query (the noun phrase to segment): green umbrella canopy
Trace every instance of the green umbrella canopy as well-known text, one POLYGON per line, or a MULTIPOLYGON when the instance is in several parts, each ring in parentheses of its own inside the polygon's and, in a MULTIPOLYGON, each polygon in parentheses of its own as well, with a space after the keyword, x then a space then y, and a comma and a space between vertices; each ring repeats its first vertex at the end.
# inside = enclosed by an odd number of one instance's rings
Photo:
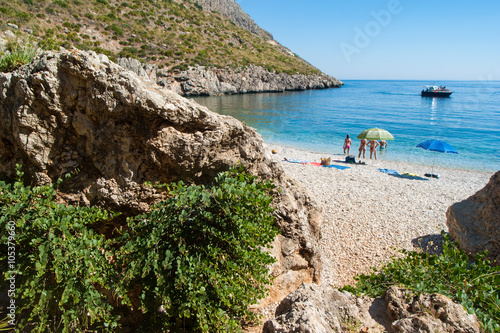
POLYGON ((378 140, 394 140, 394 138, 392 134, 387 131, 383 129, 376 128, 372 128, 364 131, 356 137, 358 138, 356 139, 378 140))

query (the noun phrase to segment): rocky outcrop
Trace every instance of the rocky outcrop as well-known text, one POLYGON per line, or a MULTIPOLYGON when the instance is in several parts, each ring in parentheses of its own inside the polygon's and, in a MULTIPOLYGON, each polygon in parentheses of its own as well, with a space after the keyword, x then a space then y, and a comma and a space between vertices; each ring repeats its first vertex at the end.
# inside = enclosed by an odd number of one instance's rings
POLYGON ((155 82, 160 86, 184 96, 202 96, 249 93, 294 91, 317 89, 321 89, 341 87, 344 83, 325 74, 309 75, 298 74, 290 75, 283 73, 272 73, 259 66, 251 65, 243 69, 235 70, 228 68, 208 68, 201 66, 191 67, 185 71, 171 73, 165 70, 158 70, 157 66, 140 62, 134 59, 126 58, 118 58, 117 63, 121 66, 130 70, 139 76, 151 82, 155 82))
POLYGON ((196 0, 196 4, 197 3, 202 6, 203 9, 207 11, 216 11, 228 18, 238 26, 243 28, 253 33, 262 37, 267 40, 272 40, 273 36, 268 32, 258 26, 248 14, 244 12, 240 6, 233 0, 196 0))
POLYGON ((487 185, 481 190, 472 196, 465 200, 454 204, 447 210, 447 224, 451 237, 458 242, 461 248, 472 254, 487 250, 491 259, 496 260, 496 264, 500 264, 500 171, 494 174, 487 185))
POLYGON ((307 192, 285 176, 280 164, 273 161, 269 150, 258 133, 233 117, 221 116, 194 102, 142 80, 136 75, 112 62, 105 56, 75 50, 58 53, 47 52, 39 56, 31 63, 11 73, 0 73, 0 174, 13 175, 16 163, 23 165, 23 170, 36 184, 51 183, 70 171, 75 173, 59 190, 66 201, 81 204, 98 204, 119 212, 125 216, 146 211, 152 203, 160 199, 162 195, 146 183, 167 183, 180 180, 199 184, 208 183, 219 172, 241 163, 252 173, 264 179, 272 179, 280 190, 275 193, 276 221, 282 232, 272 251, 279 261, 272 269, 277 282, 271 291, 276 297, 297 287, 302 282, 320 281, 321 263, 318 242, 320 236, 321 216, 317 205, 307 192))
MULTIPOLYGON (((294 292, 289 295, 279 304, 275 314, 276 318, 265 323, 263 329, 263 333, 282 333, 289 332, 304 333, 313 332, 318 333, 339 332, 360 332, 362 328, 369 328, 371 332, 383 332, 385 327, 373 319, 370 310, 374 300, 368 297, 359 298, 347 292, 341 292, 328 286, 324 285, 303 284, 294 292)), ((380 301, 375 305, 376 311, 381 312, 383 307, 380 301)))
POLYGON ((390 287, 382 298, 357 297, 347 292, 341 292, 328 286, 305 284, 289 295, 281 302, 276 311, 276 318, 265 323, 262 333, 283 333, 290 332, 299 333, 314 332, 318 333, 327 332, 440 332, 480 332, 480 327, 475 316, 467 313, 461 305, 453 303, 448 297, 438 294, 413 296, 406 290, 396 287, 390 287))
POLYGON ((272 73, 259 66, 251 65, 243 69, 235 70, 228 68, 208 68, 201 66, 191 67, 187 70, 175 73, 171 73, 165 70, 158 70, 156 65, 142 64, 137 60, 128 58, 118 58, 116 63, 132 71, 139 76, 151 82, 155 82, 159 85, 178 94, 185 96, 202 96, 249 93, 294 91, 317 89, 335 88, 343 86, 343 82, 324 74, 308 75, 297 74, 293 75, 282 73, 272 73))
POLYGON ((187 96, 235 94, 248 93, 271 92, 298 91, 303 90, 332 88, 342 86, 342 82, 332 77, 323 74, 313 75, 302 75, 300 74, 290 75, 283 73, 272 73, 261 67, 250 65, 248 67, 238 70, 198 67, 192 67, 186 71, 173 76, 163 73, 158 73, 158 84, 166 87, 180 94, 187 96))
POLYGON ((392 286, 388 289, 383 298, 386 304, 386 311, 391 323, 391 327, 394 332, 465 332, 471 333, 476 332, 480 332, 480 326, 475 315, 470 314, 459 304, 454 303, 451 299, 443 295, 437 294, 414 296, 407 290, 392 286))
POLYGON ((136 59, 132 58, 117 58, 117 64, 125 68, 130 70, 140 77, 152 83, 157 83, 157 78, 158 66, 153 64, 147 63, 142 63, 136 59))

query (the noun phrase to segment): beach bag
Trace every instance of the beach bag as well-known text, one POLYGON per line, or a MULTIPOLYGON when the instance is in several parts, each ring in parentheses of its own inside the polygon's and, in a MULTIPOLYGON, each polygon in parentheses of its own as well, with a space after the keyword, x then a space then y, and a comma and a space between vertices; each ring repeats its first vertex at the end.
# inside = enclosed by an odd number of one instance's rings
POLYGON ((330 165, 331 161, 331 158, 321 158, 321 162, 320 165, 324 165, 326 166, 330 165))
POLYGON ((346 163, 356 163, 355 158, 354 156, 347 156, 345 160, 346 163))

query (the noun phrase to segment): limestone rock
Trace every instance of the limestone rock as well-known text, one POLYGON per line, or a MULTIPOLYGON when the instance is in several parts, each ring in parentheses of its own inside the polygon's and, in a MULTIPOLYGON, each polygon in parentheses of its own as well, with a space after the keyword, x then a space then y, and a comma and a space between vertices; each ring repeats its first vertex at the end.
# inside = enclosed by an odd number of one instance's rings
POLYGON ((386 291, 384 298, 387 303, 387 313, 392 323, 391 326, 394 332, 465 332, 469 333, 476 332, 480 333, 480 327, 475 315, 468 314, 461 305, 455 303, 450 299, 443 295, 437 294, 413 296, 406 290, 393 286, 386 291))
POLYGON ((261 36, 266 39, 273 39, 272 35, 258 26, 248 14, 244 12, 238 4, 233 0, 197 0, 197 3, 202 6, 204 10, 209 11, 216 11, 227 17, 237 25, 253 33, 261 36))
POLYGON ((447 223, 451 237, 458 242, 461 248, 468 252, 475 254, 484 250, 488 250, 490 258, 500 264, 500 171, 494 174, 487 185, 481 190, 467 199, 451 206, 447 211, 447 223))
POLYGON ((475 315, 468 314, 461 305, 453 303, 450 299, 442 295, 436 294, 412 297, 408 291, 397 287, 390 287, 382 298, 357 297, 347 292, 341 292, 328 286, 322 285, 303 284, 294 292, 289 295, 281 302, 276 311, 276 318, 265 323, 263 329, 263 333, 342 332, 455 332, 480 332, 480 328, 475 315))
POLYGON ((208 68, 199 66, 190 68, 179 75, 174 76, 175 84, 178 85, 183 95, 189 96, 206 95, 216 95, 242 93, 273 92, 294 91, 298 90, 321 89, 336 87, 340 87, 342 82, 324 74, 320 75, 302 75, 300 74, 290 75, 283 73, 272 73, 259 66, 249 65, 245 69, 235 70, 228 69, 208 68))
POLYGON ((148 80, 154 84, 157 80, 157 76, 158 66, 153 64, 145 63, 143 64, 136 59, 132 58, 117 58, 117 64, 132 71, 140 77, 148 80))
POLYGON ((281 302, 276 311, 276 318, 265 323, 263 329, 263 333, 284 333, 288 332, 301 333, 313 332, 317 333, 338 332, 384 332, 384 327, 371 316, 370 312, 374 313, 382 311, 383 305, 379 300, 374 304, 374 300, 368 297, 357 297, 347 292, 341 292, 326 285, 302 284, 297 290, 289 295, 281 302))
POLYGON ((277 73, 272 73, 259 66, 250 65, 243 69, 217 68, 209 68, 201 66, 189 67, 188 70, 171 73, 165 70, 158 70, 155 65, 143 64, 134 59, 120 58, 117 62, 122 66, 131 70, 139 76, 156 83, 160 86, 184 96, 204 96, 248 93, 293 91, 341 87, 343 82, 324 74, 309 75, 277 73))
POLYGON ((277 244, 286 243, 286 249, 276 249, 281 264, 274 271, 278 281, 283 281, 282 285, 275 284, 273 294, 289 293, 292 289, 276 291, 281 288, 294 288, 303 281, 319 282, 321 273, 321 258, 318 248, 321 220, 318 205, 305 190, 286 177, 280 164, 273 161, 269 150, 257 132, 234 118, 219 115, 196 103, 141 79, 135 74, 108 60, 107 56, 73 50, 55 53, 47 52, 40 55, 31 63, 11 73, 0 73, 0 174, 13 175, 16 163, 23 165, 23 169, 36 185, 50 183, 70 172, 78 171, 60 187, 62 197, 69 202, 87 205, 98 204, 127 215, 142 213, 153 203, 161 199, 162 195, 145 182, 166 183, 182 180, 188 183, 204 184, 210 182, 217 173, 241 163, 252 173, 264 179, 272 179, 280 190, 275 193, 276 222, 283 232, 277 244))

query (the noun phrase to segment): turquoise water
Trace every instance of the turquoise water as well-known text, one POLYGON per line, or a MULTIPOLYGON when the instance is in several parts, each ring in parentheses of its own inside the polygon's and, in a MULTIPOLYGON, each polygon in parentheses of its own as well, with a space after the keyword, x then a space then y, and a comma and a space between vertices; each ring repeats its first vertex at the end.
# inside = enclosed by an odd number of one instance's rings
POLYGON ((263 137, 266 142, 319 152, 341 155, 344 137, 349 133, 354 142, 350 154, 358 154, 359 141, 355 137, 367 128, 377 127, 385 129, 394 134, 395 140, 389 142, 389 147, 380 159, 432 165, 434 156, 436 165, 455 168, 488 171, 500 171, 500 81, 451 81, 447 82, 347 80, 342 88, 322 90, 295 92, 251 94, 192 98, 199 103, 220 114, 230 115, 255 128, 263 137), (446 141, 459 151, 459 155, 435 153, 416 148, 417 144, 429 139, 440 139, 446 141), (419 96, 422 85, 434 84, 445 85, 454 92, 450 98, 429 98, 419 96))

